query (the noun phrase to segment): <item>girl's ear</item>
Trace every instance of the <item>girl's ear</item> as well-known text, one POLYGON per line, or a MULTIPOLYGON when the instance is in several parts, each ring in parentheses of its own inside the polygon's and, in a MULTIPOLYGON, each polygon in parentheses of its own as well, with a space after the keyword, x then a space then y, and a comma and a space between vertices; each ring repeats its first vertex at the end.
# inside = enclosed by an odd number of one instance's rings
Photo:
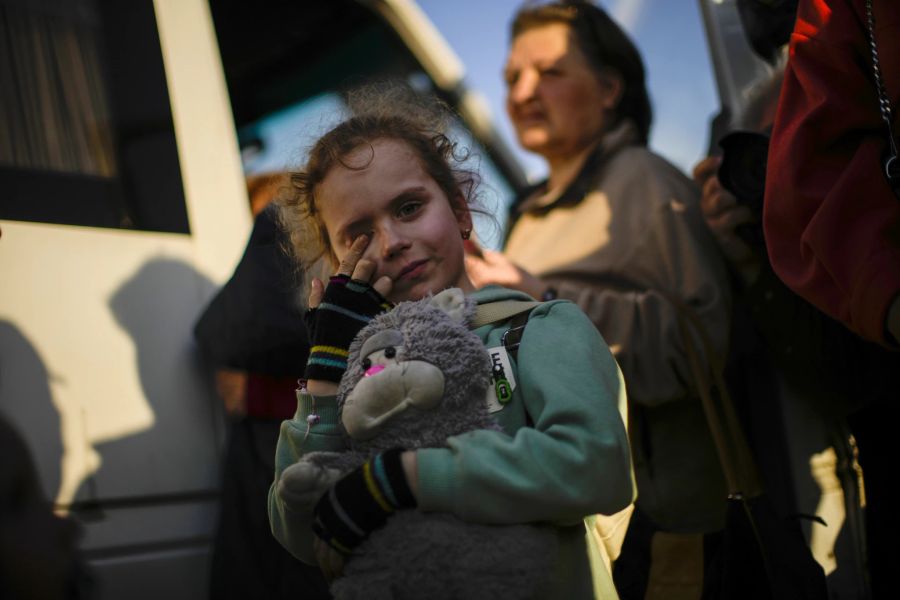
POLYGON ((451 207, 457 219, 461 231, 471 231, 473 228, 473 224, 471 212, 462 194, 458 194, 456 198, 452 203, 451 207))

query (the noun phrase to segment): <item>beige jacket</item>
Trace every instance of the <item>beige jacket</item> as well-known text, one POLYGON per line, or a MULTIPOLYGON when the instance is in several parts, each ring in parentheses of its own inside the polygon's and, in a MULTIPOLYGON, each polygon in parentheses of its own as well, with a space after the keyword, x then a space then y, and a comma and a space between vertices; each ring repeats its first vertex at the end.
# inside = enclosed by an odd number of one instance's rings
POLYGON ((588 314, 612 349, 624 373, 632 409, 632 440, 640 507, 664 527, 682 530, 709 530, 717 527, 723 518, 725 485, 698 398, 690 391, 693 381, 679 332, 676 309, 656 290, 663 290, 689 305, 704 323, 717 353, 726 355, 730 313, 726 272, 699 212, 699 191, 680 171, 638 143, 633 125, 626 121, 607 134, 574 183, 558 199, 534 195, 520 206, 521 215, 509 235, 505 254, 555 288, 561 297, 574 301, 588 314))

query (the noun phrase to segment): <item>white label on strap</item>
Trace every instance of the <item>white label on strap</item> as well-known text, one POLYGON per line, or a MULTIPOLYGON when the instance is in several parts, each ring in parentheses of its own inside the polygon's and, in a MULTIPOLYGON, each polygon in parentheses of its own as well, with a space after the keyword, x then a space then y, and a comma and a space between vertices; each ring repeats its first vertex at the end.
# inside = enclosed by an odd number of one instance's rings
POLYGON ((511 364, 506 348, 502 346, 487 348, 492 363, 491 382, 486 393, 486 402, 489 413, 494 413, 501 410, 511 401, 516 384, 511 364))

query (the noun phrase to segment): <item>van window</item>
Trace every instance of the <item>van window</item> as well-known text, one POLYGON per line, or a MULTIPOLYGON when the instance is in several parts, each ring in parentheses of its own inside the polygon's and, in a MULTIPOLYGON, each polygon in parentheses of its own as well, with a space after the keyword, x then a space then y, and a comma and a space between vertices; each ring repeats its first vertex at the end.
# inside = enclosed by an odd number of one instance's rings
POLYGON ((0 0, 0 213, 0 219, 182 233, 189 231, 169 99, 152 0, 41 0, 0 0))

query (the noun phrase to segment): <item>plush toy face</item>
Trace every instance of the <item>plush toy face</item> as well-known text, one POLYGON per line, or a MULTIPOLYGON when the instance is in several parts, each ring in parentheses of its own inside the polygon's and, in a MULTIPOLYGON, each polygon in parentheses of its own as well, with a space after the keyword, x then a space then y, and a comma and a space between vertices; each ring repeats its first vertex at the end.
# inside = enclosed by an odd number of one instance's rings
MULTIPOLYGON (((461 290, 452 289, 420 301, 401 303, 391 311, 378 316, 360 332, 350 349, 348 368, 340 385, 339 396, 342 424, 354 442, 380 447, 382 438, 410 447, 423 445, 426 440, 442 440, 461 431, 455 431, 475 415, 480 419, 486 415, 484 400, 490 374, 490 360, 479 338, 469 331, 467 323, 474 312, 474 306, 467 304, 461 290)), ((472 429, 470 422, 464 430, 472 429)))
POLYGON ((428 361, 407 359, 402 332, 396 329, 387 329, 378 333, 365 341, 360 352, 361 362, 360 367, 365 373, 347 398, 342 415, 342 421, 347 432, 353 439, 364 440, 374 437, 388 420, 413 406, 422 410, 432 410, 440 403, 444 390, 444 376, 438 367, 428 361))

